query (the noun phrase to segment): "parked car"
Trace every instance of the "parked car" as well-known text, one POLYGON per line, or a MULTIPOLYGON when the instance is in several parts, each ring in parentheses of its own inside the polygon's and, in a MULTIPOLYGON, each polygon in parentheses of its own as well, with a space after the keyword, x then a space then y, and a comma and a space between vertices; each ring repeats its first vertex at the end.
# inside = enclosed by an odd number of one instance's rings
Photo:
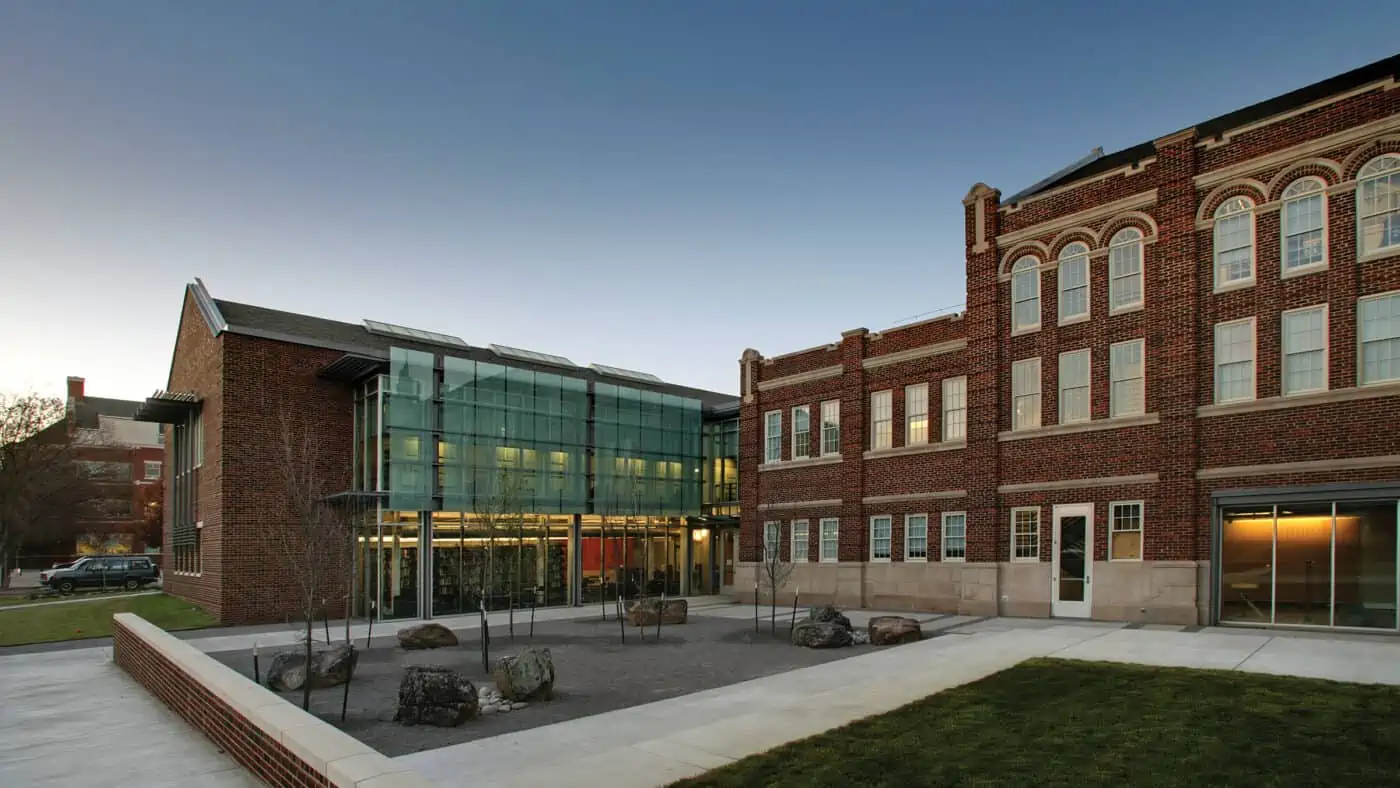
POLYGON ((73 561, 54 563, 49 569, 40 571, 39 576, 39 585, 47 585, 50 578, 55 570, 70 568, 76 561, 76 559, 73 561))
POLYGON ((78 560, 69 565, 48 571, 46 580, 41 574, 41 581, 61 592, 66 593, 85 588, 122 588, 133 590, 155 583, 159 578, 159 569, 149 557, 139 556, 89 557, 78 560))

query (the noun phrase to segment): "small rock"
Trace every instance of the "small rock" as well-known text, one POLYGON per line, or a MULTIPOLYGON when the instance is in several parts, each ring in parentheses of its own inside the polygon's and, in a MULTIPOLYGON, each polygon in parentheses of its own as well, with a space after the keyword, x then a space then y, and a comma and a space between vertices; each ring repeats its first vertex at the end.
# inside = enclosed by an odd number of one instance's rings
POLYGON ((463 675, 446 667, 432 666, 408 666, 400 684, 395 721, 406 725, 425 724, 443 727, 454 727, 462 724, 479 712, 479 698, 475 686, 463 675))
POLYGON ((688 602, 683 599, 662 599, 654 597, 648 597, 629 602, 626 609, 629 622, 638 627, 656 626, 658 615, 663 625, 674 625, 685 624, 688 619, 688 602))
POLYGON ((810 620, 798 623, 791 633, 791 642, 796 645, 812 648, 836 648, 852 644, 852 633, 850 629, 845 628, 834 622, 810 620))
POLYGON ((428 649, 458 645, 458 639, 452 631, 443 625, 434 623, 425 623, 406 628, 398 632, 397 636, 401 646, 406 649, 428 649))
POLYGON ((492 714, 497 711, 496 707, 489 705, 480 707, 479 714, 484 715, 492 714))
POLYGON ((528 705, 523 702, 518 702, 511 704, 511 710, 519 710, 524 708, 528 705))
POLYGON ((848 630, 853 628, 849 618, 843 614, 833 605, 824 605, 809 608, 809 620, 820 622, 832 622, 848 630))
POLYGON ((551 700, 555 676, 551 653, 548 648, 526 648, 514 656, 499 657, 494 666, 492 674, 500 695, 512 701, 518 701, 540 699, 551 700))
POLYGON ((866 645, 870 643, 870 638, 869 633, 865 630, 854 629, 851 631, 852 641, 852 645, 866 645))
POLYGON ((868 634, 870 642, 875 645, 892 645, 912 642, 916 642, 922 639, 921 627, 918 621, 911 618, 899 616, 880 616, 871 619, 868 628, 868 634))
POLYGON ((510 706, 504 705, 497 707, 500 713, 508 713, 512 710, 510 706))

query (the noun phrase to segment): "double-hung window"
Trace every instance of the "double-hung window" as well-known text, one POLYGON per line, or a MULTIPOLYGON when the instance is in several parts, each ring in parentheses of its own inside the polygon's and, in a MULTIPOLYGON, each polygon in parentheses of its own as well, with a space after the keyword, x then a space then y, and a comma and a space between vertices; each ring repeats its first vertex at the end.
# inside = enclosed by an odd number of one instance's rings
POLYGON ((791 520, 791 547, 790 560, 795 563, 804 563, 808 561, 809 524, 809 520, 791 520))
POLYGON ((1041 423, 1041 377, 1040 360, 1038 357, 1014 362, 1012 366, 1012 430, 1036 429, 1041 423))
POLYGON ((942 442, 958 442, 966 440, 966 377, 960 376, 942 380, 942 442))
POLYGON ((1285 395, 1309 392, 1324 391, 1328 388, 1328 362, 1327 351, 1328 313, 1327 304, 1287 311, 1282 314, 1282 391, 1285 395))
POLYGON ((781 526, 781 521, 769 521, 765 523, 764 538, 764 562, 769 563, 778 561, 780 552, 781 526))
POLYGON ((810 443, 811 423, 809 406, 803 405, 792 408, 792 460, 809 458, 810 450, 810 443))
POLYGON ((1358 303, 1357 317, 1360 348, 1360 370, 1359 381, 1362 385, 1400 380, 1400 291, 1361 298, 1358 303))
POLYGON ((1020 507, 1011 509, 1011 519, 1012 559, 1016 561, 1039 561, 1039 526, 1040 510, 1036 507, 1020 507))
POLYGON ((1144 340, 1138 339, 1113 344, 1110 348, 1110 417, 1138 415, 1145 412, 1145 375, 1144 340))
POLYGON ((1143 305, 1143 235, 1137 228, 1124 228, 1115 234, 1110 242, 1109 257, 1109 287, 1110 313, 1143 305))
POLYGON ((1088 317, 1090 312, 1089 281, 1089 248, 1085 243, 1075 242, 1068 245, 1060 252, 1057 275, 1059 290, 1059 322, 1063 324, 1070 321, 1088 317))
POLYGON ((822 456, 836 455, 840 453, 840 404, 839 400, 822 401, 820 408, 821 424, 821 445, 820 452, 822 456))
POLYGON ((962 512, 947 512, 942 514, 942 532, 941 536, 942 550, 942 561, 964 561, 966 557, 966 514, 962 512))
POLYGON ((1110 508, 1109 560, 1141 560, 1142 556, 1143 504, 1140 500, 1135 502, 1112 502, 1110 508))
POLYGON ((1041 321, 1040 296, 1040 279, 1039 262, 1035 257, 1025 256, 1016 261, 1011 270, 1012 318, 1012 329, 1013 333, 1038 329, 1041 321))
POLYGON ((905 515, 904 526, 904 560, 918 562, 926 561, 928 556, 928 534, 927 527, 928 519, 926 514, 911 514, 905 515))
POLYGON ((1254 206, 1252 201, 1244 197, 1237 197, 1225 201, 1215 212, 1214 236, 1215 286, 1217 290, 1238 284, 1245 284, 1253 281, 1255 268, 1254 249, 1254 206))
POLYGON ((928 385, 924 383, 906 386, 904 403, 905 413, 905 424, 906 430, 905 445, 927 444, 929 437, 928 408, 928 385))
POLYGON ((764 429, 765 439, 765 446, 764 463, 775 463, 781 461, 782 421, 782 411, 770 411, 765 414, 765 425, 764 429))
POLYGON ((819 523, 820 533, 820 562, 836 563, 838 559, 839 518, 822 518, 819 523))
POLYGON ((1327 267, 1325 185, 1319 178, 1307 177, 1293 182, 1283 192, 1281 214, 1283 259, 1281 269, 1285 277, 1293 274, 1327 267))
POLYGON ((889 561, 892 556, 892 518, 888 516, 875 516, 870 518, 870 560, 877 562, 889 561))
POLYGON ((871 411, 871 432, 870 449, 886 449, 892 447, 892 392, 887 390, 872 393, 870 397, 871 411))
POLYGON ((1251 317, 1215 325, 1214 374, 1215 403, 1255 399, 1256 394, 1255 375, 1255 318, 1251 317))
POLYGON ((1371 161, 1362 167, 1358 175, 1357 197, 1358 233, 1358 258, 1400 248, 1400 154, 1386 154, 1371 161))
POLYGON ((1058 378, 1059 394, 1059 423, 1064 424, 1087 421, 1091 418, 1090 397, 1090 349, 1060 353, 1058 378))

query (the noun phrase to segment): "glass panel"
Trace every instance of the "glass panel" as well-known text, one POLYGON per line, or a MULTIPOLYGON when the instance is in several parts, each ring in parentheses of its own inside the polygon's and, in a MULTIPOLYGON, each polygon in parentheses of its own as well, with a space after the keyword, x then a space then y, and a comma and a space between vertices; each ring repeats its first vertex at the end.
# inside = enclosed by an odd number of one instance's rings
POLYGON ((1087 522, 1085 516, 1066 516, 1059 519, 1060 534, 1059 555, 1059 601, 1070 602, 1079 602, 1085 600, 1087 522))
MULTIPOLYGON (((380 542, 379 559, 383 607, 380 612, 383 618, 418 618, 418 541, 419 529, 416 521, 417 513, 397 513, 399 518, 407 522, 385 522, 382 527, 380 542)), ((396 513, 386 513, 386 518, 393 517, 396 513)))
POLYGON ((1337 504, 1335 625, 1339 626, 1393 629, 1396 625, 1396 600, 1397 503, 1391 500, 1382 502, 1342 503, 1337 504))
POLYGON ((1222 621, 1256 622, 1269 623, 1272 619, 1274 544, 1274 507, 1234 507, 1223 509, 1222 516, 1221 566, 1221 591, 1220 616, 1222 621))
POLYGON ((1328 625, 1330 621, 1332 519, 1332 505, 1328 503, 1279 506, 1277 510, 1275 562, 1274 623, 1281 624, 1328 625))

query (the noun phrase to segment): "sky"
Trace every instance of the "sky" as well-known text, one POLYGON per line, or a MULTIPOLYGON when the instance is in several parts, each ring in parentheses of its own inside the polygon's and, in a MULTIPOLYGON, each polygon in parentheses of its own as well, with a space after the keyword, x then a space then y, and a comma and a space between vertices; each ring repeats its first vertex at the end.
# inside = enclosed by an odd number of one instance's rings
POLYGON ((1400 3, 1263 2, 1140 4, 1124 2, 988 3, 798 0, 416 0, 412 1, 8 0, 0 3, 0 391, 62 394, 67 375, 85 376, 89 395, 139 399, 166 385, 184 285, 199 276, 217 298, 356 322, 368 318, 651 373, 681 384, 735 393, 744 348, 774 355, 836 340, 846 328, 878 328, 959 305, 965 297, 961 198, 980 180, 1010 195, 1089 152, 1124 148, 1396 53, 1400 3))

